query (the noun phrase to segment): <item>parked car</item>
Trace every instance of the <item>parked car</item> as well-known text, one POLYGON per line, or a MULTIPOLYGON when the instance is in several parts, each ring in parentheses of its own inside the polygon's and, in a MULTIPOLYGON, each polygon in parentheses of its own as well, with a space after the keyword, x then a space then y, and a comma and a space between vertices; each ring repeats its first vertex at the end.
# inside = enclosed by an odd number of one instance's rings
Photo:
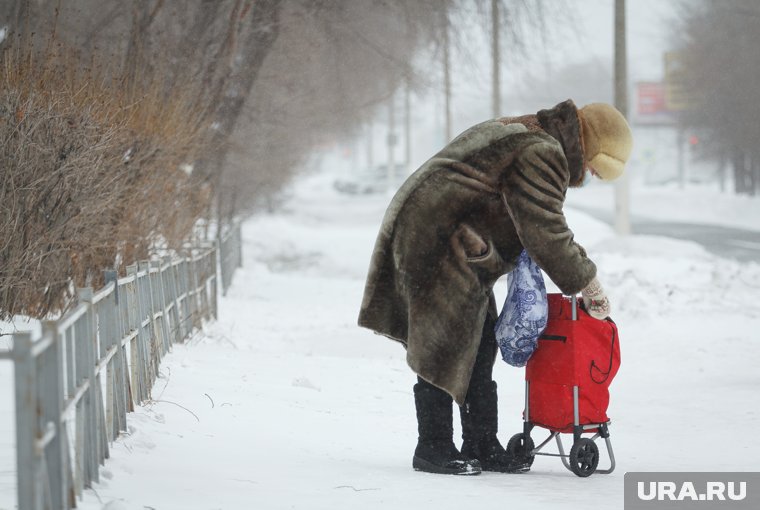
POLYGON ((389 190, 394 191, 398 189, 408 176, 405 165, 401 164, 395 165, 393 175, 389 184, 388 168, 387 164, 383 164, 377 166, 370 170, 366 170, 358 173, 345 179, 335 180, 334 186, 338 191, 349 194, 368 194, 381 193, 389 190))

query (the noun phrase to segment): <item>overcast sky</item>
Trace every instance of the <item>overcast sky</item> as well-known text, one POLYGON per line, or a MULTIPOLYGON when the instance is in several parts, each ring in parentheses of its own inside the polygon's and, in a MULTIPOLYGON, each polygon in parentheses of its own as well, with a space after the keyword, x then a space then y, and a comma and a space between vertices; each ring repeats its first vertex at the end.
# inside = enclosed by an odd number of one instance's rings
MULTIPOLYGON (((627 0, 628 41, 627 39, 632 81, 658 79, 662 77, 662 54, 670 48, 672 33, 672 25, 676 10, 677 0, 627 0)), ((568 49, 581 53, 588 52, 596 58, 610 60, 612 56, 613 40, 612 22, 614 15, 614 0, 568 0, 576 11, 583 25, 580 29, 583 45, 568 45, 568 49)), ((574 57, 569 51, 563 51, 567 58, 574 57)))
MULTIPOLYGON (((544 40, 526 35, 526 55, 516 58, 507 57, 502 64, 503 100, 503 115, 529 113, 555 104, 568 98, 574 98, 579 105, 594 101, 613 101, 612 90, 614 0, 563 0, 571 9, 572 22, 563 22, 550 8, 550 33, 544 40), (571 75, 567 71, 567 67, 579 67, 571 75)), ((628 0, 627 6, 630 109, 634 107, 634 84, 638 81, 660 81, 663 76, 663 53, 673 48, 673 24, 678 0, 628 0)), ((469 35, 465 39, 471 47, 456 57, 459 61, 453 71, 454 98, 452 104, 455 133, 491 116, 491 82, 489 33, 469 35)), ((425 102, 432 100, 434 112, 441 112, 442 94, 435 91, 425 102)))

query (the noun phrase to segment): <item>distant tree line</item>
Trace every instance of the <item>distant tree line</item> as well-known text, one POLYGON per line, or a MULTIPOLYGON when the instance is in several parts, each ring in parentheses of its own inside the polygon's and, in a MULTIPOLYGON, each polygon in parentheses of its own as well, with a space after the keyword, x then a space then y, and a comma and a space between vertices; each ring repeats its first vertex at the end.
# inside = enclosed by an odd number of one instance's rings
POLYGON ((683 2, 682 51, 684 68, 682 85, 689 106, 681 118, 684 124, 702 133, 704 155, 720 162, 721 166, 731 166, 736 194, 760 195, 760 77, 760 4, 755 0, 702 0, 683 2))

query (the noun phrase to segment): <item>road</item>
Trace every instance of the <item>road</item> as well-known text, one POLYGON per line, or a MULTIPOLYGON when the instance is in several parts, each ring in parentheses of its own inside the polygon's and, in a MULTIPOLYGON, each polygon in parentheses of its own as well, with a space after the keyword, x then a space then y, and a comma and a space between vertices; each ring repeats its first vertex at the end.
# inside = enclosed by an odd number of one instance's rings
MULTIPOLYGON (((634 234, 664 236, 695 242, 703 246, 712 253, 744 262, 753 262, 760 263, 760 231, 755 231, 714 225, 673 222, 664 222, 640 217, 632 216, 631 221, 632 230, 634 234)), ((573 206, 572 207, 594 215, 594 217, 611 225, 614 225, 614 216, 612 212, 589 208, 573 206)))

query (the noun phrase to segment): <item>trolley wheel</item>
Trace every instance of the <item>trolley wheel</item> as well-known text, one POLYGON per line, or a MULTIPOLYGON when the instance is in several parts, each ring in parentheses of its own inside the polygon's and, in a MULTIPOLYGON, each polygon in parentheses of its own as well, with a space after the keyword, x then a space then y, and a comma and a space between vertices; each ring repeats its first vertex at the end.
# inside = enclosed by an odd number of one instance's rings
POLYGON ((598 465, 599 459, 599 449, 595 442, 589 438, 581 438, 574 443, 570 451, 569 458, 570 466, 573 473, 580 477, 587 477, 594 473, 598 465))
POLYGON ((526 462, 530 467, 535 459, 535 455, 531 455, 532 450, 535 448, 534 442, 530 436, 523 433, 518 433, 511 437, 507 444, 506 450, 507 454, 515 458, 526 462))

